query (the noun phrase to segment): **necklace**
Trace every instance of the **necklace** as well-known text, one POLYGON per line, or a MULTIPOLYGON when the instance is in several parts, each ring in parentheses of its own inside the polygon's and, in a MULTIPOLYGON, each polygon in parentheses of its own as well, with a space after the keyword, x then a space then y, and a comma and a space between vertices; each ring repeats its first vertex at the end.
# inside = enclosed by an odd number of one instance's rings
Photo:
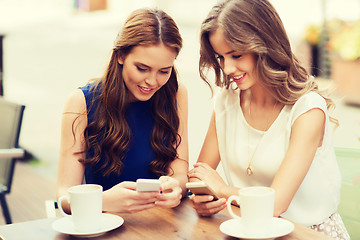
MULTIPOLYGON (((246 170, 247 175, 250 176, 254 173, 253 169, 251 164, 256 152, 258 147, 264 136, 266 132, 270 127, 271 120, 271 116, 272 116, 276 107, 277 103, 275 103, 270 116, 266 125, 266 130, 262 132, 262 134, 258 142, 257 143, 253 152, 251 156, 250 151, 250 126, 247 126, 248 134, 248 166, 246 170)), ((251 114, 251 97, 250 95, 249 108, 248 106, 249 116, 249 120, 251 120, 252 119, 251 114)))

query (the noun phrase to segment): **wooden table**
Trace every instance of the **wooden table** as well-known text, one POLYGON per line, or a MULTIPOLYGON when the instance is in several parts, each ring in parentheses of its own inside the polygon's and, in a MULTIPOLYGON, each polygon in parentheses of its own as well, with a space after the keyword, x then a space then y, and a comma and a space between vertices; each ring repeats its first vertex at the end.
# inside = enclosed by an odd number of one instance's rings
MULTIPOLYGON (((193 210, 192 205, 189 199, 185 199, 178 207, 173 209, 155 208, 134 214, 119 214, 125 221, 122 226, 99 237, 90 239, 113 240, 123 239, 130 240, 142 240, 153 239, 158 240, 167 239, 186 239, 191 240, 214 239, 232 240, 237 238, 230 237, 222 233, 219 229, 221 223, 231 218, 226 209, 217 214, 212 217, 198 217, 197 213, 193 210)), ((58 233, 53 230, 51 225, 57 218, 44 219, 26 222, 0 226, 0 235, 6 240, 61 240, 80 239, 74 237, 58 233)), ((307 240, 332 239, 326 237, 322 234, 295 223, 295 228, 293 232, 285 236, 276 239, 278 240, 307 240)))

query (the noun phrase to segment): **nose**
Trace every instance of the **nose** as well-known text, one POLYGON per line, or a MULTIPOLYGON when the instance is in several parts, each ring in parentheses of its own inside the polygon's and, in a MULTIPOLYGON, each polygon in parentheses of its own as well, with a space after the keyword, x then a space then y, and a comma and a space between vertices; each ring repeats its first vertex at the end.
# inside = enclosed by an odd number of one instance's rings
POLYGON ((145 80, 145 83, 150 86, 155 86, 157 82, 157 77, 156 73, 150 73, 145 80))
POLYGON ((226 75, 230 75, 235 72, 236 68, 233 60, 229 58, 224 58, 223 63, 223 70, 226 75))

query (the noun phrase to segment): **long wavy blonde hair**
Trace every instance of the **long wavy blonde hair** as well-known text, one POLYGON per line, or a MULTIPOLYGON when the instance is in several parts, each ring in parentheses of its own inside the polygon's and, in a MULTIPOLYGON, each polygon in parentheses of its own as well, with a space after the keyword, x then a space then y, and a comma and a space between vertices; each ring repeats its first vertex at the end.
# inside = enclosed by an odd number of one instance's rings
POLYGON ((294 104, 301 96, 310 91, 318 92, 326 101, 328 109, 335 107, 333 101, 320 91, 317 84, 293 54, 287 34, 280 18, 273 6, 266 0, 226 0, 220 2, 214 6, 201 26, 200 44, 200 54, 199 69, 201 78, 210 86, 207 76, 208 70, 213 69, 215 73, 215 82, 216 86, 229 88, 231 84, 231 80, 221 69, 209 40, 210 33, 216 31, 219 27, 223 30, 227 43, 234 49, 240 52, 256 54, 256 70, 262 85, 267 87, 276 99, 278 101, 284 104, 294 104))

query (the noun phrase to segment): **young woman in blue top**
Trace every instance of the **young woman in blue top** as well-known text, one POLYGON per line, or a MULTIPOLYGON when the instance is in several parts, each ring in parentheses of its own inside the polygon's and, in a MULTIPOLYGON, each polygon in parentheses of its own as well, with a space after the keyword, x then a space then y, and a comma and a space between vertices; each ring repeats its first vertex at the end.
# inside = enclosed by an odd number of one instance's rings
MULTIPOLYGON (((116 39, 109 64, 103 77, 90 83, 71 94, 65 105, 62 121, 61 147, 58 168, 57 197, 64 195, 69 187, 83 183, 84 178, 87 183, 99 184, 103 186, 103 211, 120 212, 136 212, 158 206, 171 208, 178 205, 182 197, 186 195, 186 188, 188 165, 187 100, 187 92, 184 86, 178 83, 174 62, 182 46, 182 40, 177 26, 171 17, 161 10, 141 9, 132 13, 126 21, 116 39), (136 192, 136 181, 140 178, 159 178, 161 182, 161 193, 153 192, 136 192)), ((66 210, 70 211, 68 205, 66 210)))

